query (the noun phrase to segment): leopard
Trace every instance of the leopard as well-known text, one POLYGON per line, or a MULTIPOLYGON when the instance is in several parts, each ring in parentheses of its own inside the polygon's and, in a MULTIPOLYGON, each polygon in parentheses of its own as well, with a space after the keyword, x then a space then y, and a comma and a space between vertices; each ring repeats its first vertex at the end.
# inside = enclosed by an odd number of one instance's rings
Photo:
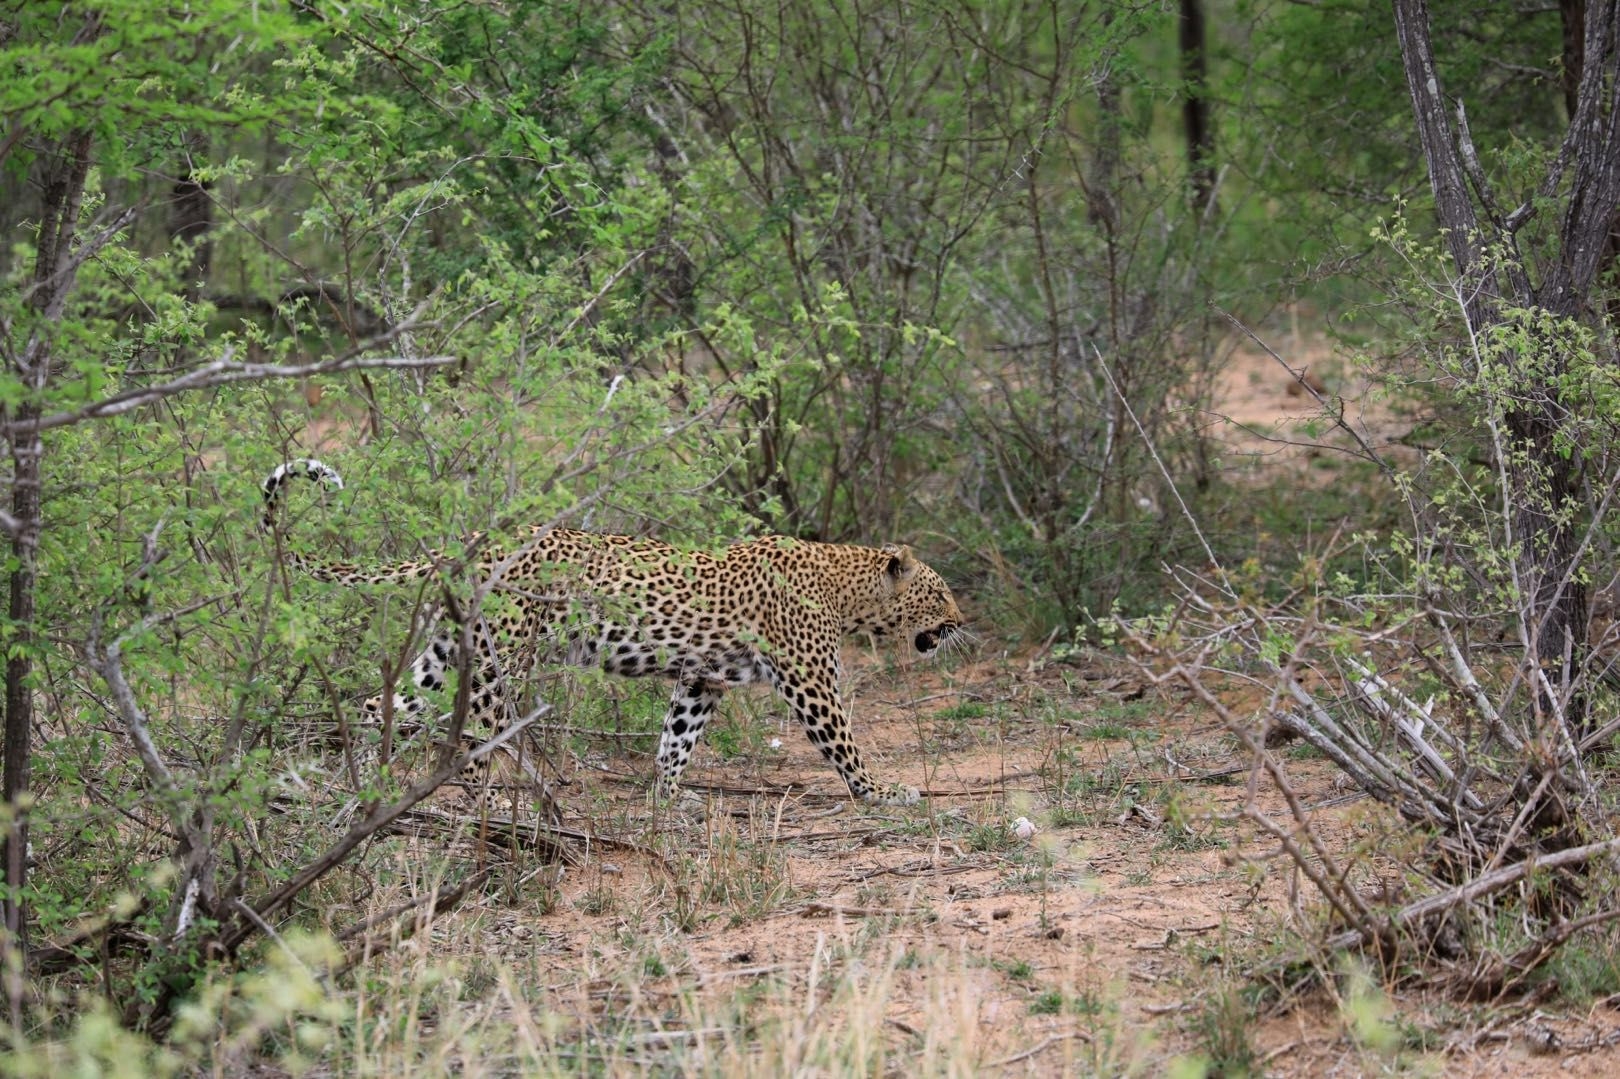
MULTIPOLYGON (((849 705, 841 691, 843 639, 860 634, 894 642, 925 660, 970 639, 966 620, 947 582, 903 543, 875 547, 764 535, 710 548, 685 549, 654 539, 536 524, 517 528, 507 546, 483 545, 484 533, 471 535, 475 575, 487 592, 503 595, 502 612, 482 628, 479 660, 466 665, 472 680, 469 715, 498 730, 507 678, 544 654, 625 677, 660 676, 674 681, 657 746, 654 794, 663 801, 678 797, 681 776, 725 692, 754 683, 772 687, 854 798, 874 805, 911 805, 920 801, 917 787, 874 779, 852 732, 849 705)), ((314 579, 351 587, 424 580, 444 573, 449 560, 439 551, 419 560, 370 566, 309 556, 289 549, 290 565, 314 579)), ((447 672, 458 665, 464 626, 450 610, 410 666, 410 686, 393 695, 395 714, 420 715, 428 705, 416 690, 441 690, 447 672)), ((262 483, 265 528, 276 528, 278 503, 291 480, 306 479, 336 491, 344 485, 339 472, 316 459, 298 459, 277 467, 262 483)), ((380 696, 365 705, 372 715, 381 709, 380 696)))

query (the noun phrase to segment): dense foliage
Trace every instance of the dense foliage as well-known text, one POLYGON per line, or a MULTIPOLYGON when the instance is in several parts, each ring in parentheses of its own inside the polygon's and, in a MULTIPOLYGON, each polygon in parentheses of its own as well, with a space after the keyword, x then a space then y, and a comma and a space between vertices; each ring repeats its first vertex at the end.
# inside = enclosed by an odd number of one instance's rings
MULTIPOLYGON (((160 1029, 206 968, 181 880, 198 882, 215 923, 230 923, 237 897, 270 894, 323 847, 310 806, 266 813, 281 792, 348 779, 366 807, 400 795, 398 776, 306 772, 304 750, 351 721, 357 703, 410 648, 414 603, 286 588, 275 537, 257 531, 259 480, 281 460, 319 453, 355 482, 334 502, 295 498, 302 534, 355 559, 407 557, 538 519, 702 543, 759 530, 833 540, 912 541, 1014 636, 1085 635, 1103 612, 1156 607, 1165 563, 1273 558, 1263 540, 1349 513, 1386 525, 1387 506, 1234 474, 1205 432, 1214 376, 1248 326, 1302 310, 1357 338, 1376 377, 1399 373, 1390 341, 1459 337, 1457 311, 1408 302, 1442 278, 1404 229, 1431 206, 1392 24, 1374 2, 1209 5, 1208 84, 1188 83, 1174 12, 1160 5, 1052 0, 790 0, 767 9, 743 0, 273 3, 123 1, 111 4, 12 4, 0 18, 1 350, 0 419, 12 458, 8 708, 34 741, 7 730, 30 794, 5 810, 14 863, 7 903, 36 940, 62 940, 109 911, 148 947, 106 990, 124 1023, 160 1029), (1208 198, 1195 189, 1178 116, 1189 96, 1214 103, 1216 181, 1208 198)), ((1495 3, 1437 13, 1433 30, 1447 86, 1463 87, 1483 177, 1550 210, 1523 234, 1531 253, 1555 258, 1558 187, 1536 191, 1573 107, 1558 13, 1495 3)), ((1443 431, 1456 485, 1474 491, 1472 451, 1497 433, 1505 377, 1447 370, 1459 355, 1522 355, 1507 341, 1423 362, 1486 403, 1402 388, 1443 431)), ((1560 450, 1599 459, 1612 443, 1611 344, 1595 303, 1548 339, 1581 341, 1580 364, 1554 372, 1587 407, 1560 450)), ((1443 535, 1502 545, 1446 508, 1443 535)))

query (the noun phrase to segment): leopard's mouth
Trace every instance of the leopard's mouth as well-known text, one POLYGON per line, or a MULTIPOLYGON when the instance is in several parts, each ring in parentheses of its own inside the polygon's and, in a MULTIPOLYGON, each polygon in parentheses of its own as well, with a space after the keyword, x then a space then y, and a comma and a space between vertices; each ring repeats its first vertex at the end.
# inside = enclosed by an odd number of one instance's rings
POLYGON ((917 651, 925 656, 934 653, 957 629, 957 625, 946 623, 935 629, 921 631, 914 636, 914 645, 917 651))

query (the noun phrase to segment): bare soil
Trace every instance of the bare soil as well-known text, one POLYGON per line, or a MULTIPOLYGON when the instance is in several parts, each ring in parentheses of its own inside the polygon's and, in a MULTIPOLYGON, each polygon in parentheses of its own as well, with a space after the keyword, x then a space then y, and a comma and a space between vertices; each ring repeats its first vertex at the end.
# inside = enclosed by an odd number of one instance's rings
MULTIPOLYGON (((1300 956, 1289 929, 1320 930, 1326 917, 1274 848, 1256 844, 1235 814, 1249 793, 1278 818, 1282 801, 1200 706, 1112 660, 1057 661, 1045 654, 978 658, 950 669, 893 667, 873 652, 849 650, 860 740, 876 773, 923 787, 927 799, 915 809, 872 809, 851 803, 839 779, 766 694, 729 706, 748 747, 728 761, 702 747, 685 777, 696 798, 673 811, 651 805, 644 794, 654 766, 646 753, 584 751, 560 793, 577 827, 604 842, 547 886, 547 914, 537 915, 532 881, 506 904, 492 893, 468 901, 435 931, 503 963, 542 968, 553 987, 575 986, 583 1013, 635 1017, 665 1034, 685 1016, 708 1017, 755 983, 784 999, 832 1005, 837 978, 886 978, 861 1004, 893 1059, 920 1052, 945 1015, 972 1068, 1021 1074, 1162 1073, 1178 1058, 1221 1055, 1269 1075, 1356 1075, 1389 1070, 1467 1075, 1620 1074, 1620 1002, 1463 1005, 1375 975, 1370 997, 1382 1039, 1358 1036, 1352 982, 1334 967, 1297 993, 1277 967, 1300 956), (1037 828, 1027 839, 1015 834, 1019 817, 1037 828)), ((1297 795, 1320 810, 1323 832, 1341 855, 1382 832, 1383 817, 1320 760, 1288 759, 1297 795)), ((1352 858, 1370 888, 1399 886, 1376 849, 1352 858)))

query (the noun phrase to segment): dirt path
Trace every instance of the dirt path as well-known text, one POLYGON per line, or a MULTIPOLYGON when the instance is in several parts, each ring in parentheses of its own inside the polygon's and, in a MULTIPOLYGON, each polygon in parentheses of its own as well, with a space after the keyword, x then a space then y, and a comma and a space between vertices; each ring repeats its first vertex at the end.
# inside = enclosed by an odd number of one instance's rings
MULTIPOLYGON (((860 735, 875 771, 925 787, 930 797, 917 809, 873 811, 850 803, 839 781, 768 696, 736 696, 712 743, 697 754, 687 779, 704 800, 671 813, 646 802, 650 739, 632 753, 624 740, 587 742, 562 800, 602 836, 631 846, 601 847, 553 882, 535 866, 518 866, 512 891, 491 890, 435 925, 436 948, 515 972, 528 1006, 574 1017, 596 1042, 611 1045, 605 1070, 645 1066, 762 1074, 871 1059, 908 1072, 1047 1074, 1162 1073, 1184 1057, 1279 1075, 1363 1074, 1389 1070, 1471 1075, 1620 1073, 1620 1016, 1608 1005, 1470 1007, 1341 975, 1290 996, 1290 976, 1259 980, 1244 974, 1290 958, 1285 927, 1323 917, 1285 865, 1234 820, 1250 777, 1232 742, 1191 702, 1150 688, 1129 669, 1013 660, 969 662, 953 670, 892 669, 872 654, 850 650, 860 735), (1021 816, 1037 829, 1026 839, 1015 830, 1021 816)), ((1375 830, 1376 808, 1345 790, 1324 763, 1291 755, 1287 764, 1300 797, 1323 808, 1324 832, 1342 855, 1375 830)), ((1377 885, 1377 852, 1352 861, 1377 885)), ((1260 785, 1257 799, 1280 815, 1276 793, 1260 785)))

